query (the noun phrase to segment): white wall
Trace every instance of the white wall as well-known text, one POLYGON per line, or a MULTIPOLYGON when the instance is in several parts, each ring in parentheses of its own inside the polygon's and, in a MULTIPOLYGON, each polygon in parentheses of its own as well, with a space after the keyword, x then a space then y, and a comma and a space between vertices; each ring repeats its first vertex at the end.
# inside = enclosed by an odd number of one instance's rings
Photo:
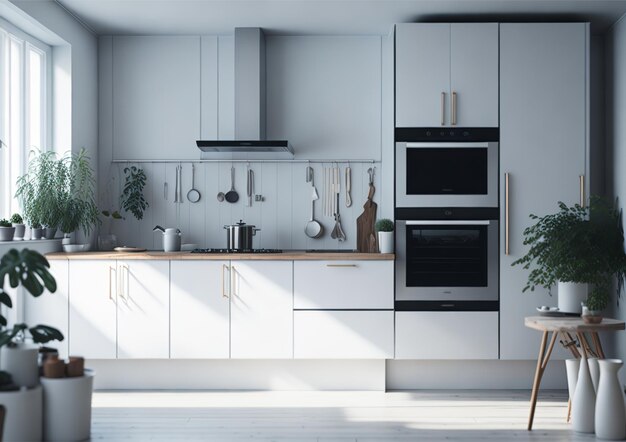
MULTIPOLYGON (((118 236, 118 243, 157 249, 161 247, 161 236, 151 231, 155 225, 179 227, 184 232, 183 242, 210 247, 225 247, 226 236, 222 226, 243 220, 262 229, 255 239, 255 247, 291 249, 318 248, 356 248, 356 218, 362 213, 367 194, 367 168, 376 167, 376 201, 379 205, 379 217, 393 218, 393 38, 385 36, 267 36, 268 138, 290 139, 298 159, 354 158, 378 160, 376 164, 352 163, 352 207, 345 207, 345 191, 341 192, 340 211, 348 241, 341 243, 329 237, 335 220, 322 216, 321 201, 316 202, 316 218, 324 225, 326 232, 322 239, 315 240, 305 237, 304 227, 310 216, 310 188, 305 182, 305 163, 249 163, 255 174, 255 194, 262 194, 266 200, 246 208, 246 163, 236 164, 236 187, 241 197, 237 204, 219 203, 216 198, 217 192, 230 190, 230 163, 205 163, 196 165, 196 187, 203 193, 199 204, 184 203, 177 206, 173 201, 176 164, 135 164, 145 169, 149 181, 144 192, 150 206, 141 222, 128 215, 124 221, 114 221, 110 229, 118 236), (164 182, 168 182, 169 194, 167 202, 164 197, 164 182)), ((114 84, 112 64, 118 37, 102 36, 99 41, 99 87, 100 131, 99 135, 100 203, 102 208, 118 209, 124 177, 123 170, 126 164, 112 164, 111 160, 125 154, 125 158, 137 158, 133 151, 116 151, 113 111, 114 84)), ((216 76, 217 98, 209 114, 204 100, 199 132, 205 133, 208 115, 218 120, 209 125, 220 139, 233 139, 234 133, 233 36, 218 36, 215 66, 211 66, 203 55, 202 69, 211 68, 211 77, 216 76)), ((193 146, 193 151, 154 152, 156 158, 200 158, 200 151, 193 146)), ((183 164, 183 195, 191 188, 191 164, 183 164)), ((322 191, 323 168, 333 165, 313 164, 318 192, 322 191)), ((346 190, 343 172, 348 163, 341 163, 342 190, 346 190)), ((110 219, 101 230, 108 233, 110 219)))

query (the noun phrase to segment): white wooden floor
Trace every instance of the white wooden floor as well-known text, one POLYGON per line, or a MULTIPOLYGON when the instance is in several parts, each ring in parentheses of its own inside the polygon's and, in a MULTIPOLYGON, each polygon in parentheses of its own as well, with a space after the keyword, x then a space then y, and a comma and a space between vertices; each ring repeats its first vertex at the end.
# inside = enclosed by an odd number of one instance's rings
POLYGON ((93 401, 92 440, 151 440, 256 441, 335 442, 411 440, 430 441, 585 441, 596 440, 591 436, 575 434, 565 420, 567 403, 565 392, 542 392, 536 414, 534 431, 526 432, 529 391, 464 391, 376 392, 95 392, 93 401))

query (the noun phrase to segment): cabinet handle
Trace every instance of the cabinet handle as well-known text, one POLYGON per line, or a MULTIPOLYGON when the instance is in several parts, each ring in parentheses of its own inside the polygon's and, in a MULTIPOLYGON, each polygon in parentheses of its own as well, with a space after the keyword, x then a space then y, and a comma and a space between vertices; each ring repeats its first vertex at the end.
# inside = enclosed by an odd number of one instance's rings
POLYGON ((441 126, 444 126, 445 124, 445 98, 446 94, 445 92, 441 92, 441 106, 440 104, 441 110, 441 126))
POLYGON ((231 275, 230 295, 234 298, 236 295, 236 289, 235 285, 236 279, 236 271, 235 267, 231 265, 230 269, 231 275))
POLYGON ((584 174, 579 176, 580 196, 580 206, 585 209, 585 178, 584 174))
POLYGON ((452 126, 456 126, 457 122, 457 94, 454 90, 452 93, 451 119, 451 124, 452 126))
POLYGON ((222 269, 222 297, 225 298, 229 298, 228 294, 226 293, 225 286, 225 272, 228 268, 229 267, 225 264, 223 264, 222 269))
POLYGON ((112 300, 113 300, 112 295, 112 285, 111 281, 112 271, 114 270, 112 266, 109 266, 109 282, 108 280, 109 286, 109 299, 112 300))
POLYGON ((509 242, 509 226, 510 222, 509 217, 509 173, 505 173, 505 255, 510 255, 509 242))
POLYGON ((351 268, 355 268, 359 266, 356 264, 327 264, 327 267, 336 267, 351 268))

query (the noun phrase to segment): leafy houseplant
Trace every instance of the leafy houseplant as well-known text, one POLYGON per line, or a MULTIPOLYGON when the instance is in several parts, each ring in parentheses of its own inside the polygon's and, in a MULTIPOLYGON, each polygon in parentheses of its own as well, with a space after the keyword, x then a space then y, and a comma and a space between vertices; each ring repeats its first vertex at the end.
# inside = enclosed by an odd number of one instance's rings
POLYGON ((378 237, 379 249, 381 253, 393 253, 394 249, 393 239, 394 223, 389 219, 379 219, 375 225, 375 229, 378 233, 378 237))
POLYGON ((603 310, 609 301, 612 278, 617 277, 619 289, 626 271, 626 256, 623 249, 624 239, 620 213, 612 204, 601 198, 593 196, 588 207, 577 205, 569 207, 560 201, 558 213, 541 217, 531 214, 531 219, 536 220, 536 224, 524 230, 524 244, 530 246, 528 253, 523 257, 515 261, 512 265, 521 265, 530 271, 527 284, 522 291, 533 290, 538 286, 550 289, 557 283, 568 283, 591 284, 591 290, 587 297, 587 305, 594 310, 603 310))
POLYGON ((143 193, 147 178, 143 169, 132 166, 132 167, 123 169, 125 174, 126 174, 125 183, 121 197, 121 205, 124 210, 133 214, 137 220, 141 220, 145 211, 149 205, 145 199, 143 193))
POLYGON ((0 222, 0 241, 12 241, 15 233, 15 227, 12 226, 11 222, 5 219, 1 219, 0 222))

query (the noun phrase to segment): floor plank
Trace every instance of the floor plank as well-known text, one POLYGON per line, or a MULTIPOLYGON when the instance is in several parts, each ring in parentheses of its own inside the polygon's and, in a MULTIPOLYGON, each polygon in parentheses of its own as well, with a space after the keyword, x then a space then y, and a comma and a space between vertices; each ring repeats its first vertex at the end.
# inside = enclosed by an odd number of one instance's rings
POLYGON ((565 391, 541 391, 536 413, 534 431, 526 431, 529 396, 527 391, 490 391, 339 392, 244 392, 100 391, 93 394, 92 440, 127 441, 170 440, 237 442, 246 441, 335 442, 422 441, 545 441, 550 442, 595 440, 594 436, 575 434, 565 420, 567 401, 565 391))

